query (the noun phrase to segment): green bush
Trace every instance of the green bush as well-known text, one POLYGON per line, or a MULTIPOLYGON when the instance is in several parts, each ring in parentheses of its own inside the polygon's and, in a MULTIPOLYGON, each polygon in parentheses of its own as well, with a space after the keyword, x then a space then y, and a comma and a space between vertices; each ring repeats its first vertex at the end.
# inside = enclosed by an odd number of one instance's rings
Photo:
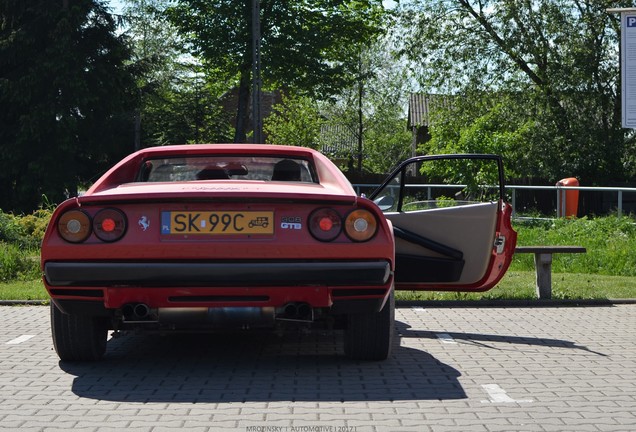
POLYGON ((44 209, 39 209, 28 215, 18 217, 18 223, 22 228, 31 241, 37 242, 38 248, 41 243, 52 214, 52 210, 44 209))
POLYGON ((4 282, 12 280, 32 280, 40 277, 39 249, 23 249, 16 245, 0 242, 0 281, 4 282))
POLYGON ((10 214, 7 214, 0 211, 0 240, 9 243, 19 243, 23 238, 23 230, 17 222, 16 217, 10 214))
POLYGON ((39 261, 39 250, 42 239, 51 216, 52 210, 40 209, 29 215, 21 216, 0 212, 0 281, 19 280, 30 280, 39 278, 40 274, 39 261))
POLYGON ((38 209, 31 214, 18 216, 0 211, 0 241, 11 244, 17 245, 23 248, 39 248, 47 226, 52 214, 52 210, 44 209, 38 209))

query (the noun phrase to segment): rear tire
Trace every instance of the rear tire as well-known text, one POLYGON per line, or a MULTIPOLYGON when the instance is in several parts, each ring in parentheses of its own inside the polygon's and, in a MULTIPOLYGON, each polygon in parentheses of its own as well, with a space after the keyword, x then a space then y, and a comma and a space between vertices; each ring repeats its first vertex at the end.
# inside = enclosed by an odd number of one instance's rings
POLYGON ((93 361, 101 359, 106 350, 108 325, 104 318, 85 315, 76 315, 66 314, 61 311, 51 301, 51 327, 53 343, 55 349, 60 359, 64 361, 93 361))
POLYGON ((395 332, 394 326, 395 320, 395 301, 393 289, 392 290, 384 306, 380 312, 353 314, 348 315, 348 325, 345 334, 345 354, 353 360, 374 361, 379 361, 387 359, 390 356, 395 332))

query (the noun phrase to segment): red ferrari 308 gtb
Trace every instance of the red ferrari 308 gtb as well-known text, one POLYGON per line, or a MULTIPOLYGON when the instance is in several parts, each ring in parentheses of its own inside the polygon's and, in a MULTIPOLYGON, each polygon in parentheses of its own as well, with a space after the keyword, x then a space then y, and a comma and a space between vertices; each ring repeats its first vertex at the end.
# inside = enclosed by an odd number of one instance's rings
POLYGON ((233 144, 169 146, 143 149, 125 158, 106 173, 84 195, 67 200, 56 209, 43 241, 41 258, 45 285, 51 297, 51 321, 54 346, 61 360, 97 360, 106 352, 107 332, 133 329, 176 330, 275 328, 288 325, 318 326, 326 324, 345 331, 345 353, 354 359, 381 360, 390 355, 394 331, 394 289, 415 290, 484 291, 495 285, 509 266, 517 237, 510 224, 511 208, 504 201, 502 158, 492 155, 421 156, 404 161, 368 198, 360 197, 340 170, 320 152, 296 146, 233 144))

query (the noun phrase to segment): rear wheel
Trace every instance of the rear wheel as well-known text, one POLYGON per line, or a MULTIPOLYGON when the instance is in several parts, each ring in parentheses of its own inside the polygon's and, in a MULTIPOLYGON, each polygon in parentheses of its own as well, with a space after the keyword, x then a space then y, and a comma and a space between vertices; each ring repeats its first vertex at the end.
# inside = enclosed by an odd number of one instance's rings
POLYGON ((108 327, 105 318, 81 315, 66 314, 61 311, 51 301, 51 326, 53 342, 56 351, 60 359, 66 361, 90 361, 99 360, 104 354, 106 350, 107 336, 108 327))
POLYGON ((345 334, 345 354, 352 359, 356 360, 377 361, 384 360, 388 358, 391 352, 394 334, 395 308, 395 301, 393 288, 381 312, 354 314, 348 315, 348 325, 345 334))

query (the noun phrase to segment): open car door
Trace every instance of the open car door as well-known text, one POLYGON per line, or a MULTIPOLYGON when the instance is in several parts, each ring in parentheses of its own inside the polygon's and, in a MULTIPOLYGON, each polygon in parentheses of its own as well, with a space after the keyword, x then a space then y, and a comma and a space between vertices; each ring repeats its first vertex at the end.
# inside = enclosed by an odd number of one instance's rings
POLYGON ((511 226, 512 207, 505 202, 503 164, 500 156, 476 154, 416 156, 403 162, 378 189, 369 196, 382 210, 393 226, 396 252, 395 277, 395 289, 412 290, 460 291, 484 291, 490 289, 503 277, 512 259, 516 242, 516 233, 511 226))

